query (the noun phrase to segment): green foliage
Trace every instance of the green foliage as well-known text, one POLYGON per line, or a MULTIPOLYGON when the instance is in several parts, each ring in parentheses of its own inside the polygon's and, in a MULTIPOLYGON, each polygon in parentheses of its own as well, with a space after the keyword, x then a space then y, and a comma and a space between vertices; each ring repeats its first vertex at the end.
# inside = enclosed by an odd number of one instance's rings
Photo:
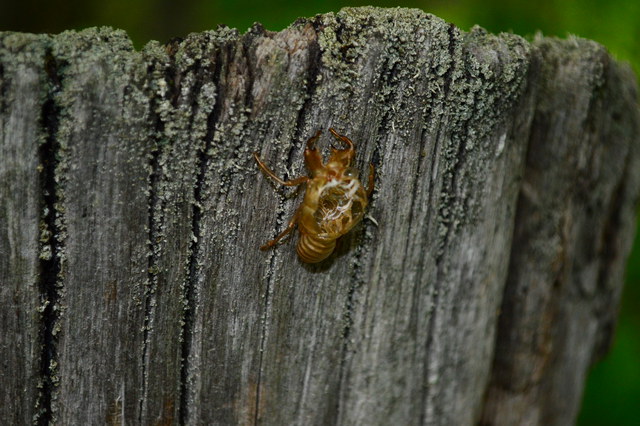
MULTIPOLYGON (((255 1, 251 0, 184 0, 180 2, 169 0, 51 0, 45 3, 34 0, 23 0, 19 2, 6 2, 0 15, 0 30, 56 33, 68 29, 78 29, 90 26, 105 25, 126 29, 139 49, 151 38, 164 42, 174 37, 183 37, 189 33, 212 29, 222 23, 244 31, 258 20, 268 29, 276 31, 284 28, 297 18, 337 10, 345 6, 371 5, 385 7, 401 6, 419 8, 439 16, 466 30, 476 23, 492 32, 510 31, 528 37, 540 30, 545 35, 565 36, 569 33, 595 40, 606 46, 618 59, 630 62, 636 71, 640 71, 640 4, 637 0, 583 0, 579 1, 543 0, 532 2, 515 2, 508 0, 454 0, 360 1, 320 0, 313 2, 290 0, 255 1)), ((640 303, 640 243, 637 239, 630 261, 619 327, 612 352, 604 361, 595 366, 589 379, 584 401, 585 405, 579 420, 579 425, 637 424, 637 404, 640 399, 640 316, 636 308, 640 303)))

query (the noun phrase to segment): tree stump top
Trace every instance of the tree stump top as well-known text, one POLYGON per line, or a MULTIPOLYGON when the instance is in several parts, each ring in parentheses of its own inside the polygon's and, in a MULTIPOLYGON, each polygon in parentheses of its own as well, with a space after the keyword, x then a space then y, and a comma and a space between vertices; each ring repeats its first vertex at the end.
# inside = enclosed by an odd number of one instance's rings
POLYGON ((0 316, 0 382, 0 416, 9 423, 114 424, 570 424, 576 417, 587 367, 608 348, 614 326, 625 264, 632 240, 640 182, 640 117, 635 76, 595 42, 572 37, 567 40, 537 37, 531 43, 514 34, 490 34, 476 26, 469 33, 419 10, 362 7, 299 20, 281 32, 268 32, 257 23, 245 35, 225 27, 135 51, 125 32, 104 28, 50 35, 0 33, 0 302, 6 308, 0 316), (301 264, 294 251, 297 236, 265 253, 257 248, 283 230, 302 199, 299 191, 277 188, 254 164, 254 151, 284 180, 306 174, 302 154, 307 138, 324 129, 318 147, 327 153, 331 126, 356 142, 356 167, 364 174, 370 162, 376 166, 375 190, 365 220, 341 240, 333 256, 318 265, 301 264))

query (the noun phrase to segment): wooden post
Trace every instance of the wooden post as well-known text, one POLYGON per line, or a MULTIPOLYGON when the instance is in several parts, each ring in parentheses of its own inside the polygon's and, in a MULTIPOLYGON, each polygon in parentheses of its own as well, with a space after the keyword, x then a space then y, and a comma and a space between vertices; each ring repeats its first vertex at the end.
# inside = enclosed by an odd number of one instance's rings
POLYGON ((632 242, 640 180, 640 116, 634 74, 591 40, 537 38, 530 43, 513 34, 492 35, 477 27, 467 33, 419 10, 363 7, 302 19, 277 34, 256 25, 244 35, 224 27, 163 46, 153 42, 137 53, 123 32, 102 28, 55 35, 0 33, 0 417, 10 424, 443 424, 569 424, 576 418, 587 368, 607 349, 614 328, 625 263, 632 242), (324 129, 319 148, 327 150, 329 126, 355 140, 358 168, 365 174, 370 161, 377 167, 376 188, 365 221, 342 240, 333 256, 317 266, 300 263, 294 249, 296 237, 268 252, 257 248, 282 230, 302 199, 299 191, 275 187, 257 168, 251 156, 255 150, 281 176, 288 179, 305 174, 302 152, 307 138, 324 129))

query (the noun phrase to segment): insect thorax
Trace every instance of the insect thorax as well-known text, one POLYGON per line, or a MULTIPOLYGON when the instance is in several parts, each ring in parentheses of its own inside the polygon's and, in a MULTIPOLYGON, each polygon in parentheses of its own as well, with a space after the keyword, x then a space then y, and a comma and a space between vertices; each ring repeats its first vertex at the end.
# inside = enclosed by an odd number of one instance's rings
POLYGON ((347 180, 333 180, 328 182, 321 188, 318 200, 318 207, 314 214, 314 218, 321 231, 319 235, 331 238, 336 238, 346 233, 356 224, 362 219, 367 201, 366 194, 358 179, 356 178, 347 180))

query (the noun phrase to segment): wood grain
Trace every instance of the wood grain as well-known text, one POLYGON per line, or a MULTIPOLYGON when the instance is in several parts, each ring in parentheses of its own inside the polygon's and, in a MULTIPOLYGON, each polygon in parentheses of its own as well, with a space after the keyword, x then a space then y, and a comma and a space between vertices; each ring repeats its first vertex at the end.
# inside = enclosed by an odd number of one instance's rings
POLYGON ((477 27, 467 32, 418 10, 363 7, 301 19, 277 34, 255 24, 245 35, 224 27, 161 45, 154 41, 137 53, 123 32, 103 28, 45 36, 5 33, 0 34, 1 289, 2 389, 0 416, 15 423, 106 424, 570 424, 576 417, 587 368, 607 349, 614 327, 624 268, 633 235, 640 180, 639 115, 634 75, 593 41, 538 38, 530 43, 513 34, 492 35, 477 27), (330 126, 356 141, 356 166, 365 174, 371 161, 376 167, 376 187, 366 220, 341 241, 334 255, 319 265, 302 264, 295 255, 295 236, 273 250, 262 252, 257 248, 282 230, 301 200, 300 190, 277 187, 256 168, 251 155, 256 151, 277 174, 289 180, 305 173, 302 152, 307 138, 324 129, 319 147, 328 150, 330 126))
POLYGON ((626 257, 632 244, 638 194, 634 188, 639 179, 638 144, 623 141, 639 139, 637 95, 633 74, 626 68, 618 69, 603 47, 585 40, 574 39, 561 43, 556 40, 537 39, 534 43, 542 62, 539 79, 536 112, 531 130, 526 169, 519 198, 511 260, 502 308, 491 384, 489 388, 484 417, 487 424, 569 424, 573 422, 580 406, 583 385, 589 366, 607 352, 613 337, 626 257))
POLYGON ((51 330, 45 330, 43 319, 52 315, 52 307, 48 302, 48 295, 56 275, 43 273, 42 268, 56 262, 52 242, 52 230, 48 227, 54 212, 46 212, 43 200, 45 188, 45 162, 50 161, 43 150, 46 125, 42 102, 46 95, 46 75, 44 71, 47 36, 3 34, 0 40, 0 345, 0 381, 2 385, 0 396, 0 418, 10 424, 28 424, 41 410, 44 402, 41 391, 51 389, 51 383, 45 376, 48 369, 49 355, 44 342, 50 338, 51 330))

